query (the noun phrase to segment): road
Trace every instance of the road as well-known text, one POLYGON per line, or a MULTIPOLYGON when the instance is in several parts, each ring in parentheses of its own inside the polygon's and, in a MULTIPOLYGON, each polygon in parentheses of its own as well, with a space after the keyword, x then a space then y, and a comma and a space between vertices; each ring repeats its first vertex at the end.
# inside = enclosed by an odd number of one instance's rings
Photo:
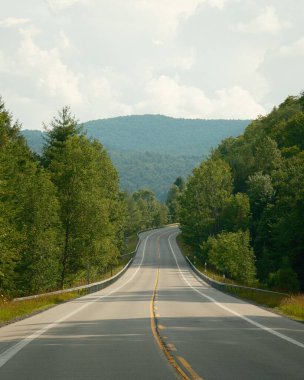
POLYGON ((213 289, 195 276, 182 256, 175 241, 178 230, 175 226, 143 233, 138 251, 133 263, 124 275, 115 283, 103 290, 55 307, 44 312, 0 329, 0 380, 23 379, 35 380, 48 379, 139 379, 168 380, 180 378, 189 379, 304 379, 304 325, 282 317, 213 289))

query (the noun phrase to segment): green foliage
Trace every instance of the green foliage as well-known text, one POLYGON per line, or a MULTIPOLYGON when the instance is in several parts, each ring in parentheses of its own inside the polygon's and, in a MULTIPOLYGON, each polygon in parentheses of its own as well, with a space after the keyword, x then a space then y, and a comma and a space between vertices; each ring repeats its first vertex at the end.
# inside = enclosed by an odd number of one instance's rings
POLYGON ((223 232, 214 237, 210 236, 207 241, 203 244, 202 248, 208 258, 209 263, 213 265, 216 269, 231 278, 245 284, 251 284, 255 278, 255 268, 254 259, 255 261, 253 250, 250 246, 250 240, 249 231, 240 231, 236 232, 223 232))
MULTIPOLYGON (((218 188, 213 178, 219 176, 218 183, 227 177, 224 171, 214 172, 213 177, 204 170, 201 175, 194 171, 188 182, 181 203, 182 229, 188 241, 194 245, 207 241, 209 236, 216 238, 221 231, 232 232, 249 228, 256 259, 258 279, 266 284, 271 273, 272 282, 283 286, 281 279, 284 274, 289 273, 290 288, 286 284, 286 290, 296 290, 298 280, 302 289, 304 289, 304 231, 303 227, 304 205, 304 154, 303 150, 304 132, 304 117, 303 94, 298 97, 289 97, 269 114, 254 121, 247 127, 244 134, 236 138, 227 138, 212 152, 210 160, 223 162, 230 168, 232 189, 225 194, 224 201, 220 202, 221 197, 218 193, 218 188), (208 199, 211 192, 206 183, 212 187, 218 203, 217 208, 218 218, 212 217, 212 199, 208 199)), ((223 184, 219 186, 223 191, 228 188, 223 184)))
POLYGON ((186 241, 191 242, 197 246, 207 239, 209 235, 214 235, 221 231, 222 215, 228 200, 232 193, 232 176, 230 166, 221 160, 210 159, 206 161, 203 161, 199 168, 195 168, 192 175, 187 182, 186 188, 182 195, 181 200, 180 220, 182 225, 182 230, 186 241))
POLYGON ((261 213, 268 203, 272 202, 274 195, 274 190, 271 176, 267 174, 265 175, 261 172, 257 172, 249 177, 247 183, 248 188, 247 193, 249 197, 251 207, 251 211, 253 212, 254 217, 259 217, 261 213))
POLYGON ((77 280, 85 273, 87 281, 101 273, 108 264, 114 264, 124 246, 124 232, 126 228, 126 206, 119 188, 118 175, 102 145, 97 140, 89 140, 82 134, 76 119, 72 116, 68 107, 63 108, 58 117, 54 118, 47 127, 46 142, 40 160, 30 151, 20 133, 18 124, 13 124, 11 115, 6 111, 2 102, 0 102, 0 240, 1 247, 0 266, 0 292, 8 297, 19 296, 43 292, 67 285, 77 280))
POLYGON ((12 124, 11 117, 2 105, 0 117, 1 122, 0 126, 2 144, 0 154, 0 207, 1 211, 0 224, 0 240, 2 249, 0 263, 0 288, 4 294, 22 294, 52 288, 56 283, 56 271, 57 259, 56 255, 57 241, 56 229, 58 220, 57 215, 58 206, 54 188, 47 173, 39 167, 33 156, 20 135, 17 124, 12 124))
POLYGON ((297 275, 292 269, 287 267, 288 268, 280 268, 277 272, 269 274, 268 284, 270 288, 274 289, 274 290, 286 292, 297 293, 299 290, 299 282, 297 276, 297 275))
POLYGON ((176 156, 151 152, 114 151, 110 149, 109 154, 114 164, 119 171, 121 188, 130 192, 133 192, 143 188, 149 188, 154 192, 159 200, 165 201, 169 187, 176 177, 180 175, 186 176, 190 173, 194 166, 198 165, 200 161, 200 157, 190 155, 186 156, 176 156))
POLYGON ((185 182, 183 178, 179 176, 175 181, 172 186, 171 186, 167 195, 166 204, 168 208, 170 222, 174 222, 174 223, 179 221, 180 211, 180 200, 183 190, 184 192, 185 186, 185 182))
POLYGON ((44 124, 44 128, 46 132, 44 136, 45 142, 43 149, 43 162, 45 166, 49 165, 53 158, 59 150, 64 149, 64 146, 68 138, 79 135, 81 131, 81 127, 78 126, 78 122, 75 116, 71 116, 70 108, 67 106, 58 112, 58 116, 53 118, 49 124, 49 125, 44 124))
POLYGON ((128 207, 128 221, 127 223, 128 227, 127 231, 128 235, 131 235, 138 231, 146 229, 160 226, 165 225, 168 221, 168 212, 167 207, 156 199, 155 194, 151 190, 147 189, 141 189, 131 195, 125 193, 126 200, 128 207))
POLYGON ((235 232, 239 230, 246 230, 249 228, 250 218, 250 208, 249 199, 247 195, 243 193, 238 193, 229 197, 228 197, 223 208, 221 218, 221 224, 220 226, 221 230, 235 232))
MULTIPOLYGON (((248 120, 201 120, 175 119, 158 115, 144 115, 142 116, 130 116, 92 121, 83 124, 83 129, 90 138, 98 139, 106 148, 120 175, 121 189, 131 192, 144 188, 152 189, 160 200, 165 201, 170 186, 177 176, 187 177, 195 166, 199 165, 201 158, 207 156, 211 148, 216 146, 222 139, 228 136, 236 136, 244 131, 249 122, 248 120)), ((32 149, 37 153, 41 154, 43 143, 43 134, 38 131, 22 131, 32 149)))
POLYGON ((303 150, 304 130, 303 94, 299 97, 289 97, 278 107, 265 117, 259 118, 250 124, 243 135, 235 139, 232 138, 224 141, 213 153, 213 157, 219 157, 230 165, 232 169, 234 185, 234 192, 239 191, 246 192, 249 198, 252 217, 250 229, 257 260, 258 277, 266 283, 269 273, 287 270, 285 259, 286 257, 292 270, 297 274, 302 290, 304 286, 304 234, 302 226, 304 207, 304 155, 303 150))
POLYGON ((86 268, 88 281, 93 268, 105 266, 110 262, 114 262, 119 253, 118 248, 122 243, 124 222, 124 212, 118 186, 118 175, 102 145, 96 140, 88 140, 85 136, 80 134, 75 118, 71 117, 68 109, 64 108, 59 119, 54 118, 50 125, 47 141, 44 151, 45 162, 51 174, 52 180, 56 187, 60 206, 60 216, 63 241, 60 257, 61 267, 61 286, 64 286, 66 281, 70 284, 80 271, 86 268))

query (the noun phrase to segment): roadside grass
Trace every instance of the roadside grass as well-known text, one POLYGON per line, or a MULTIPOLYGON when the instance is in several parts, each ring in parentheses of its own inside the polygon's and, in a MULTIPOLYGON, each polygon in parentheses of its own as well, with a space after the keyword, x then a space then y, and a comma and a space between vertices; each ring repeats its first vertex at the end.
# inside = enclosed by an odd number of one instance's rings
MULTIPOLYGON (((205 272, 205 266, 196 259, 196 263, 195 265, 199 271, 206 275, 213 280, 227 284, 227 293, 245 300, 251 301, 256 304, 267 307, 280 314, 298 321, 304 322, 304 294, 285 296, 283 294, 279 294, 268 292, 263 292, 247 289, 229 287, 229 284, 241 285, 230 279, 225 278, 207 268, 205 272)), ((191 262, 194 263, 195 251, 184 242, 181 234, 177 236, 177 242, 181 251, 184 256, 188 256, 191 262)), ((267 290, 264 287, 260 289, 267 290)))
MULTIPOLYGON (((0 326, 17 321, 17 320, 25 318, 50 308, 57 305, 74 299, 86 294, 85 288, 84 290, 69 292, 61 294, 49 295, 45 295, 33 299, 16 301, 6 299, 0 295, 0 326)), ((111 267, 113 268, 108 267, 108 270, 98 278, 97 282, 105 280, 118 273, 123 267, 126 264, 123 262, 116 266, 111 267)), ((79 282, 72 286, 80 286, 85 284, 84 280, 79 282)), ((128 256, 126 263, 130 258, 128 256)))
POLYGON ((15 301, 3 299, 4 298, 0 299, 0 326, 26 317, 37 313, 45 310, 51 307, 59 304, 76 298, 80 296, 78 292, 72 292, 68 293, 54 295, 49 295, 33 299, 21 301, 15 301))
POLYGON ((294 295, 289 298, 284 299, 280 304, 278 307, 279 312, 280 312, 287 316, 300 321, 304 321, 304 294, 300 294, 298 295, 294 295))
POLYGON ((274 293, 259 292, 254 290, 229 287, 228 285, 227 290, 227 292, 232 295, 234 295, 240 298, 251 301, 260 305, 266 306, 270 308, 278 308, 282 302, 290 298, 283 295, 274 293))

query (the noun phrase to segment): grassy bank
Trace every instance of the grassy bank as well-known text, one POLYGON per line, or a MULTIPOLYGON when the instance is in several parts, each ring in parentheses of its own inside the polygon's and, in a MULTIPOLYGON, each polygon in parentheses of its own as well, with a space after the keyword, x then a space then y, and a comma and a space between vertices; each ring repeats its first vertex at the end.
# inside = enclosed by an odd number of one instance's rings
MULTIPOLYGON (((0 326, 25 318, 50 308, 64 302, 66 302, 79 297, 83 294, 86 294, 84 290, 79 292, 71 292, 62 294, 46 295, 33 299, 21 301, 16 301, 8 300, 0 296, 0 326)), ((97 282, 105 280, 118 273, 131 258, 127 256, 117 265, 111 267, 109 266, 107 271, 101 275, 98 278, 93 280, 97 282)), ((129 239, 128 248, 131 252, 135 250, 137 242, 137 235, 129 239)), ((78 286, 85 285, 84 281, 80 280, 72 286, 78 286)))
POLYGON ((44 297, 29 300, 19 301, 14 302, 3 299, 0 302, 0 326, 9 322, 24 318, 47 309, 51 307, 70 300, 79 297, 79 293, 75 292, 70 292, 72 293, 67 293, 55 295, 43 296, 44 297))
MULTIPOLYGON (((223 277, 207 268, 206 272, 204 265, 196 258, 195 267, 210 278, 217 281, 227 283, 227 292, 242 299, 251 301, 262 306, 265 306, 280 314, 296 320, 304 322, 304 294, 294 295, 287 297, 283 295, 269 292, 259 292, 248 289, 229 287, 229 284, 240 285, 233 281, 223 277)), ((193 264, 195 261, 195 253, 191 247, 184 243, 181 234, 177 238, 177 242, 182 253, 186 256, 188 256, 193 264)))

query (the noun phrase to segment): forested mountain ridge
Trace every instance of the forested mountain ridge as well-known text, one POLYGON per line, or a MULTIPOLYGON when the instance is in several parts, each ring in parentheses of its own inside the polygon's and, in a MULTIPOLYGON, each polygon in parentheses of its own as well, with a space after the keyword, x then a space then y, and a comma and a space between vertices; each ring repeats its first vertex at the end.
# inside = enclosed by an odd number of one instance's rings
POLYGON ((304 289, 304 231, 303 227, 304 209, 304 92, 299 96, 288 97, 279 107, 275 107, 267 116, 258 118, 249 125, 243 134, 236 138, 225 139, 199 167, 194 170, 186 185, 185 191, 180 196, 180 217, 184 238, 191 244, 200 250, 201 258, 221 272, 241 282, 254 283, 258 279, 261 283, 274 289, 294 292, 304 289))
POLYGON ((134 115, 100 120, 90 121, 83 124, 85 129, 90 137, 101 139, 104 145, 112 150, 123 150, 141 152, 154 152, 162 154, 175 155, 189 155, 202 157, 208 154, 211 147, 215 147, 223 139, 230 136, 235 137, 242 133, 251 120, 214 120, 192 119, 180 119, 159 115, 134 115))
MULTIPOLYGON (((218 145, 223 138, 237 136, 242 133, 250 120, 208 120, 176 119, 159 115, 144 115, 142 116, 128 116, 90 121, 83 124, 83 129, 88 137, 95 138, 103 143, 120 174, 121 188, 133 191, 143 188, 151 188, 160 199, 164 200, 170 184, 179 175, 186 178, 194 166, 198 165, 201 159, 207 156, 212 148, 218 145)), ((43 133, 39 131, 23 130, 22 133, 32 150, 37 153, 41 152, 43 145, 43 133)))

